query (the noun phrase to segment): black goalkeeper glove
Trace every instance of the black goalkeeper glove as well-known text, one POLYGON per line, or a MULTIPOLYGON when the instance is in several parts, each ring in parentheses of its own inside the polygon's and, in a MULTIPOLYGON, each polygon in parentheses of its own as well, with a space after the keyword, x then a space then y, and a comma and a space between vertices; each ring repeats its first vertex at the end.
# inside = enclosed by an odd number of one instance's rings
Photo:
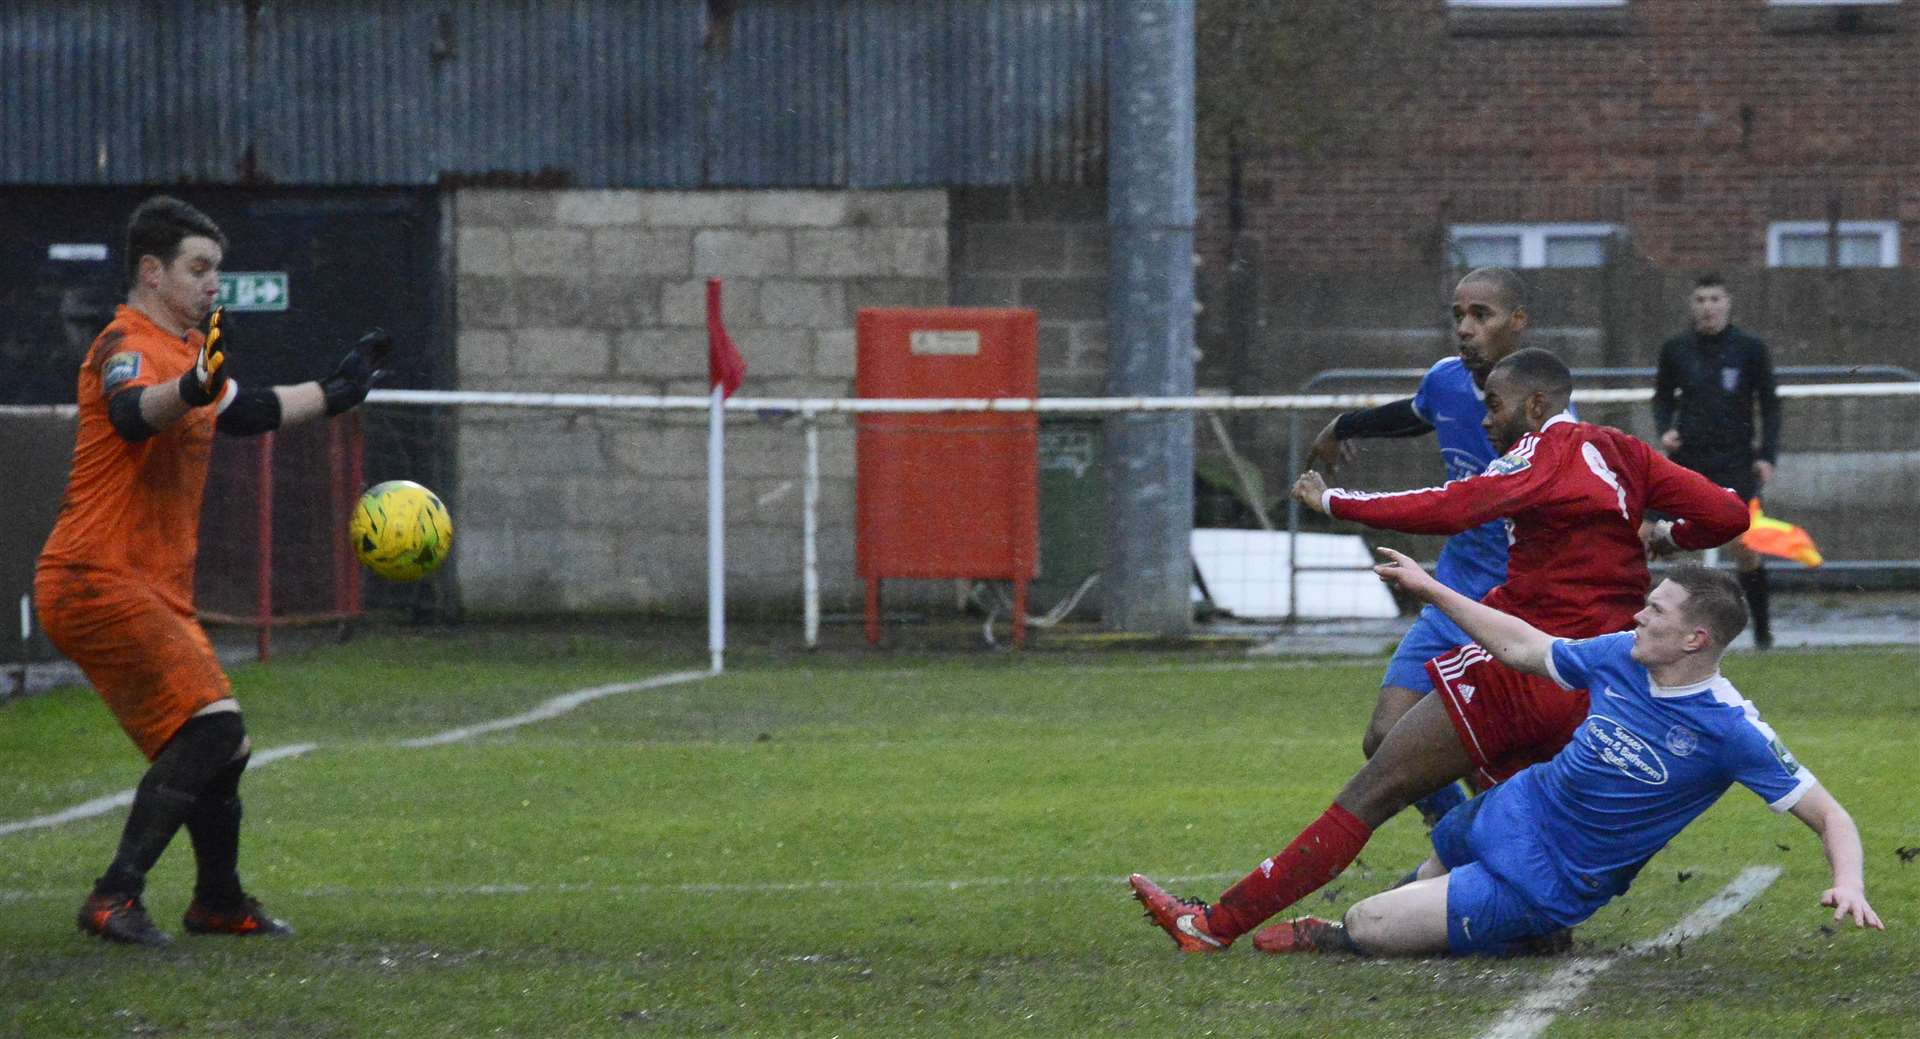
POLYGON ((181 399, 191 407, 199 407, 218 401, 225 391, 228 379, 224 364, 224 349, 220 325, 224 307, 215 307, 209 317, 208 328, 194 365, 181 376, 177 384, 181 399))
POLYGON ((320 382, 325 401, 325 415, 337 415, 362 403, 376 380, 381 376, 392 347, 391 336, 378 328, 362 337, 342 360, 334 372, 320 382))

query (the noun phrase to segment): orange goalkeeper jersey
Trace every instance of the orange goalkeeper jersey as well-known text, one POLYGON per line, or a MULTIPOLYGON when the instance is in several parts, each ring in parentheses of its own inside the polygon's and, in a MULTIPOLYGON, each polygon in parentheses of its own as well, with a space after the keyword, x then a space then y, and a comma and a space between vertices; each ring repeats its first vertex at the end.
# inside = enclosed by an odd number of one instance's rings
POLYGON ((179 423, 139 443, 129 443, 114 430, 108 415, 108 398, 119 393, 178 379, 195 361, 204 335, 195 329, 182 338, 168 334, 138 310, 123 304, 90 348, 78 375, 78 430, 69 481, 56 524, 39 559, 40 570, 81 571, 95 578, 120 578, 151 588, 168 606, 183 614, 193 613, 193 582, 200 508, 211 456, 217 408, 192 408, 179 423))

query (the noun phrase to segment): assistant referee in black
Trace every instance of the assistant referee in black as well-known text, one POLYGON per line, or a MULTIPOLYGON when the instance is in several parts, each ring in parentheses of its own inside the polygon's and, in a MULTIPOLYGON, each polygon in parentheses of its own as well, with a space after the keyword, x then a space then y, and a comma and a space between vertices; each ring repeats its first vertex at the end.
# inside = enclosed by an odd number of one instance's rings
MULTIPOLYGON (((1771 359, 1765 343, 1730 324, 1731 295, 1717 273, 1698 277, 1690 298, 1691 331, 1669 339, 1661 346, 1653 404, 1654 417, 1661 432, 1660 444, 1675 463, 1693 469, 1751 501, 1772 478, 1777 452, 1781 414, 1771 359), (1760 418, 1757 438, 1755 411, 1760 418)), ((1761 557, 1736 540, 1727 546, 1750 609, 1756 648, 1771 647, 1768 580, 1761 557)))

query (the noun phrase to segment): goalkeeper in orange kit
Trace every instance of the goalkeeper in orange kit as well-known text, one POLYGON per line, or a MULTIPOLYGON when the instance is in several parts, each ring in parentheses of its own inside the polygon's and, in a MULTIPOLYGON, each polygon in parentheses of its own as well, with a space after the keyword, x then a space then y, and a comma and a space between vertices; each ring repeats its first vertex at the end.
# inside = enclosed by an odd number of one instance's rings
POLYGON ((58 519, 38 561, 34 592, 42 625, 58 649, 78 664, 151 765, 139 784, 114 858, 79 911, 81 930, 111 941, 160 947, 171 941, 149 918, 142 901, 146 875, 183 825, 190 834, 198 869, 194 898, 182 921, 189 933, 291 934, 243 890, 237 870, 241 809, 238 788, 251 748, 226 676, 194 613, 193 586, 199 516, 214 434, 250 435, 343 412, 363 401, 391 345, 377 330, 360 340, 330 377, 316 382, 248 389, 228 377, 220 312, 213 307, 226 240, 212 219, 183 201, 158 195, 139 205, 129 221, 126 254, 130 294, 89 349, 78 374, 79 419, 71 473, 58 519))

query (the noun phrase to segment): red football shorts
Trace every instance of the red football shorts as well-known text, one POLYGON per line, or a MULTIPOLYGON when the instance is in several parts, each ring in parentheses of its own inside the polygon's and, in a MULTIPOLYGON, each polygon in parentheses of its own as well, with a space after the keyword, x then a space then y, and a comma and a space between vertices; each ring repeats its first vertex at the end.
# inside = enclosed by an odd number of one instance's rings
POLYGON ((1462 744, 1477 768, 1476 777, 1483 786, 1506 780, 1527 766, 1547 761, 1569 742, 1588 712, 1588 695, 1585 690, 1567 691, 1547 677, 1527 674, 1504 665, 1478 644, 1468 644, 1427 662, 1426 669, 1462 744))
POLYGON ((193 616, 180 614, 143 585, 44 567, 36 576, 36 601, 42 625, 54 645, 80 667, 126 732, 150 762, 164 748, 175 732, 199 710, 231 695, 230 684, 203 629, 193 616))

